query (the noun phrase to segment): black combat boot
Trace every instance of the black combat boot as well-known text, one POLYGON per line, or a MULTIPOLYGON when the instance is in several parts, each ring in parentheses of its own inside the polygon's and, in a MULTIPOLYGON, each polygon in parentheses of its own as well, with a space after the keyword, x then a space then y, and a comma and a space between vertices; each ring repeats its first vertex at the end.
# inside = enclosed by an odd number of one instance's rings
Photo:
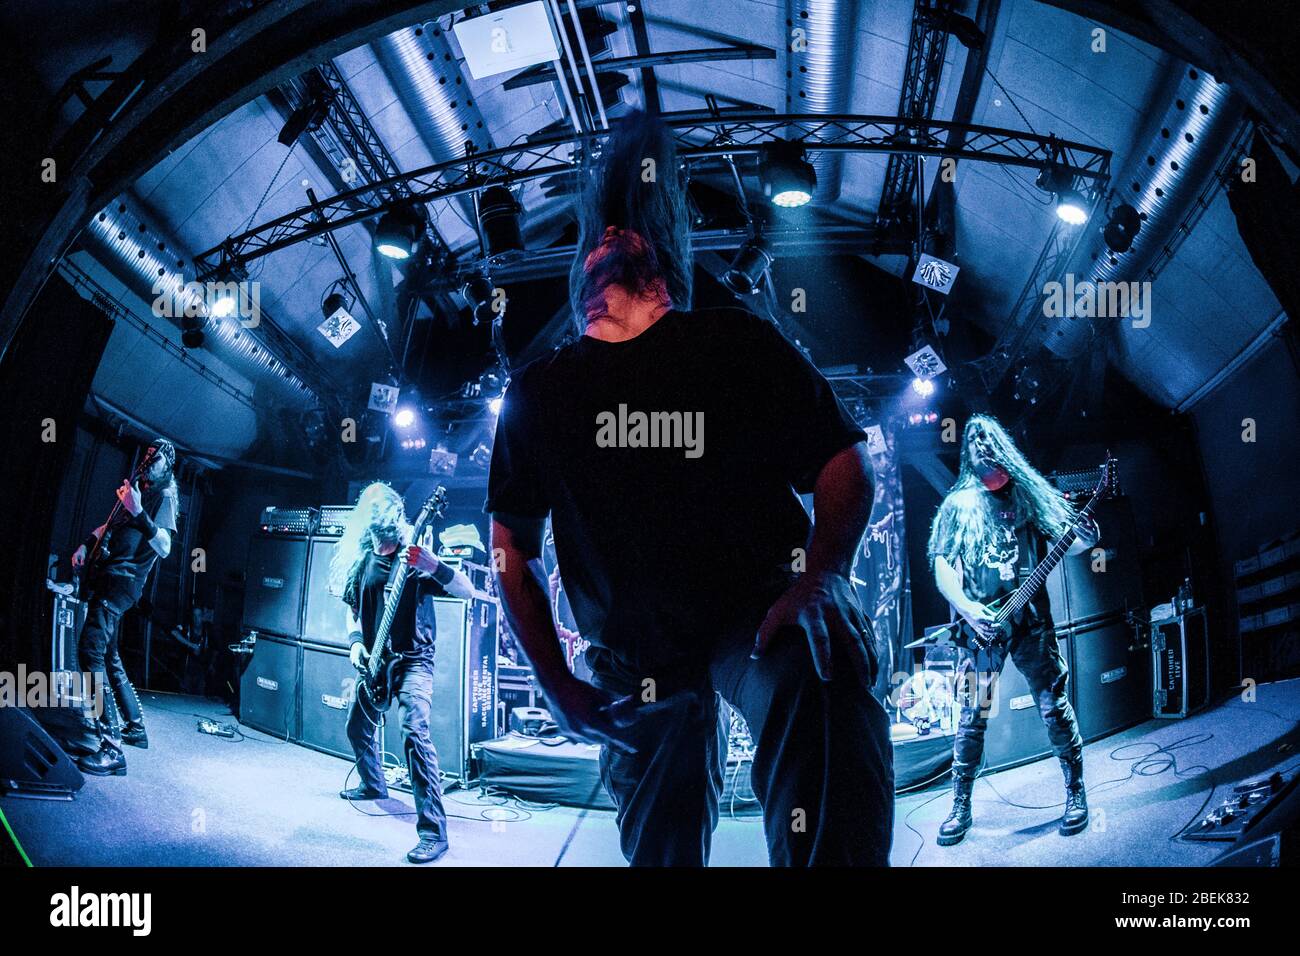
POLYGON ((121 735, 123 743, 143 749, 148 749, 149 744, 145 728, 142 722, 128 722, 123 727, 121 735))
POLYGON ((118 776, 126 774, 126 762, 122 751, 105 743, 96 753, 80 757, 76 762, 80 770, 84 773, 97 776, 118 776))
POLYGON ((971 796, 975 778, 953 775, 953 804, 950 814, 940 827, 937 842, 939 846, 950 846, 960 842, 972 825, 971 796))
POLYGON ((1060 822, 1059 833, 1067 836, 1081 831, 1087 827, 1089 815, 1083 778, 1083 762, 1081 755, 1070 758, 1060 758, 1065 781, 1066 791, 1065 809, 1060 822))

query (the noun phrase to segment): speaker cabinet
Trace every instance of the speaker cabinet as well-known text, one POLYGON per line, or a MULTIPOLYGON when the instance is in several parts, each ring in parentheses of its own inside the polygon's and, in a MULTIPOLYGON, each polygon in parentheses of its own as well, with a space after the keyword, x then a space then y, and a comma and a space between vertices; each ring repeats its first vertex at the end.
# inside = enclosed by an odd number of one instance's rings
MULTIPOLYGON (((987 727, 985 741, 985 769, 990 772, 1021 764, 1051 754, 1052 749, 1035 700, 1024 677, 1015 666, 1014 662, 1008 659, 997 682, 995 695, 996 709, 992 711, 987 727)), ((1068 663, 1070 659, 1068 635, 1058 633, 1061 655, 1068 663)))
MULTIPOLYGON (((347 717, 356 691, 357 672, 350 663, 347 652, 339 649, 304 646, 302 680, 302 726, 301 743, 314 749, 352 760, 354 755, 346 734, 347 717)), ((398 709, 395 696, 385 719, 385 734, 382 747, 400 762, 403 758, 398 723, 398 709)))
POLYGON ((1045 583, 1057 629, 1093 622, 1127 610, 1141 608, 1143 602, 1137 537, 1131 503, 1127 497, 1099 501, 1096 516, 1102 533, 1097 546, 1104 552, 1104 570, 1093 570, 1094 557, 1091 551, 1064 558, 1045 583))
POLYGON ((0 793, 14 792, 36 796, 69 796, 83 787, 84 777, 68 756, 24 707, 0 706, 0 793))
POLYGON ((1150 718, 1149 695, 1151 684, 1149 650, 1122 616, 1106 619, 1072 629, 1070 644, 1072 651, 1070 688, 1083 740, 1091 742, 1150 718))
POLYGON ((496 689, 498 607, 493 602, 479 601, 470 602, 454 598, 430 598, 437 625, 433 699, 430 721, 430 733, 444 773, 466 785, 471 777, 470 746, 497 736, 496 689))
POLYGON ((349 646, 346 619, 347 607, 340 598, 330 593, 328 588, 329 566, 337 538, 321 538, 312 539, 308 549, 307 578, 303 630, 303 640, 314 644, 345 649, 349 646))
POLYGON ((246 580, 244 628, 288 638, 300 638, 302 629, 302 607, 308 543, 306 537, 255 534, 250 541, 246 580))
POLYGON ((299 739, 301 709, 299 695, 301 664, 301 645, 291 641, 259 634, 250 661, 241 678, 240 693, 240 719, 243 723, 285 740, 299 739))

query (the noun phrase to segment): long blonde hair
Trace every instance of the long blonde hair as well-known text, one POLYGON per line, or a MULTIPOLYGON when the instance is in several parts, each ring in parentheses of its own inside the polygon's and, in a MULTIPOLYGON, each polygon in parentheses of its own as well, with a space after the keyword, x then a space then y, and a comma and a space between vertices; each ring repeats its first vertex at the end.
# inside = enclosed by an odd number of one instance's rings
POLYGON ((375 548, 377 543, 394 541, 401 545, 409 544, 414 530, 406 518, 403 498, 385 482, 373 482, 362 491, 354 508, 346 519, 342 536, 335 546, 330 565, 329 588, 331 594, 345 598, 355 585, 367 553, 375 548))
POLYGON ((979 427, 986 433, 995 459, 1012 477, 1011 497, 1018 523, 1029 522, 1048 538, 1062 534, 1076 517, 1072 506, 1025 458, 1001 424, 991 416, 973 415, 964 429, 959 476, 933 521, 927 554, 932 567, 936 556, 960 557, 967 568, 973 566, 992 540, 997 524, 994 513, 997 505, 993 495, 987 492, 975 472, 970 445, 972 433, 979 427))

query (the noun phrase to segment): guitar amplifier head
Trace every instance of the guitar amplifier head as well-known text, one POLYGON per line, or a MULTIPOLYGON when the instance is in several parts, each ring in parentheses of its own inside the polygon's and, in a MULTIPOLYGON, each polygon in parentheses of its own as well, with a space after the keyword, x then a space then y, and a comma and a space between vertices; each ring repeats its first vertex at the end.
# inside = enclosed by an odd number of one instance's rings
MULTIPOLYGON (((1079 505, 1087 501, 1097 487, 1101 476, 1101 468, 1097 467, 1073 471, 1054 472, 1046 476, 1048 481, 1069 500, 1079 505)), ((1116 486, 1115 495, 1119 495, 1123 492, 1116 486)))
POLYGON ((287 508, 271 506, 263 510, 260 522, 260 528, 264 533, 275 534, 306 535, 315 532, 319 512, 313 508, 287 508))
POLYGON ((347 505, 340 506, 321 506, 319 513, 319 521, 316 532, 319 536, 342 536, 347 519, 353 510, 353 506, 347 505))

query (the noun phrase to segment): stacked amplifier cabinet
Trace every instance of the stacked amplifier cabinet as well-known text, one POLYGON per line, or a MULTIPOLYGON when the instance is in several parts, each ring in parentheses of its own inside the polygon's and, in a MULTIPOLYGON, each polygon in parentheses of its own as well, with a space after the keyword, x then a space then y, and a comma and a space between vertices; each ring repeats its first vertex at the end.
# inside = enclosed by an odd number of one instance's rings
MULTIPOLYGON (((348 659, 348 635, 345 604, 328 590, 329 562, 351 508, 330 505, 316 510, 268 509, 250 544, 243 628, 255 639, 252 657, 241 683, 241 720, 257 729, 351 760, 352 750, 346 738, 346 717, 355 693, 355 672, 348 659)), ((437 630, 430 732, 445 775, 467 784, 471 777, 470 746, 498 735, 496 685, 498 608, 494 602, 441 598, 432 600, 437 630)), ((381 743, 388 765, 404 760, 396 700, 385 717, 381 743)))
POLYGON ((240 697, 240 721, 283 740, 298 740, 300 733, 300 698, 301 648, 297 640, 252 632, 245 639, 253 642, 252 656, 241 678, 240 697))
POLYGON ((1070 629, 1070 686, 1081 734, 1085 742, 1091 742, 1150 718, 1151 657, 1145 636, 1124 616, 1111 615, 1076 625, 1070 629))

